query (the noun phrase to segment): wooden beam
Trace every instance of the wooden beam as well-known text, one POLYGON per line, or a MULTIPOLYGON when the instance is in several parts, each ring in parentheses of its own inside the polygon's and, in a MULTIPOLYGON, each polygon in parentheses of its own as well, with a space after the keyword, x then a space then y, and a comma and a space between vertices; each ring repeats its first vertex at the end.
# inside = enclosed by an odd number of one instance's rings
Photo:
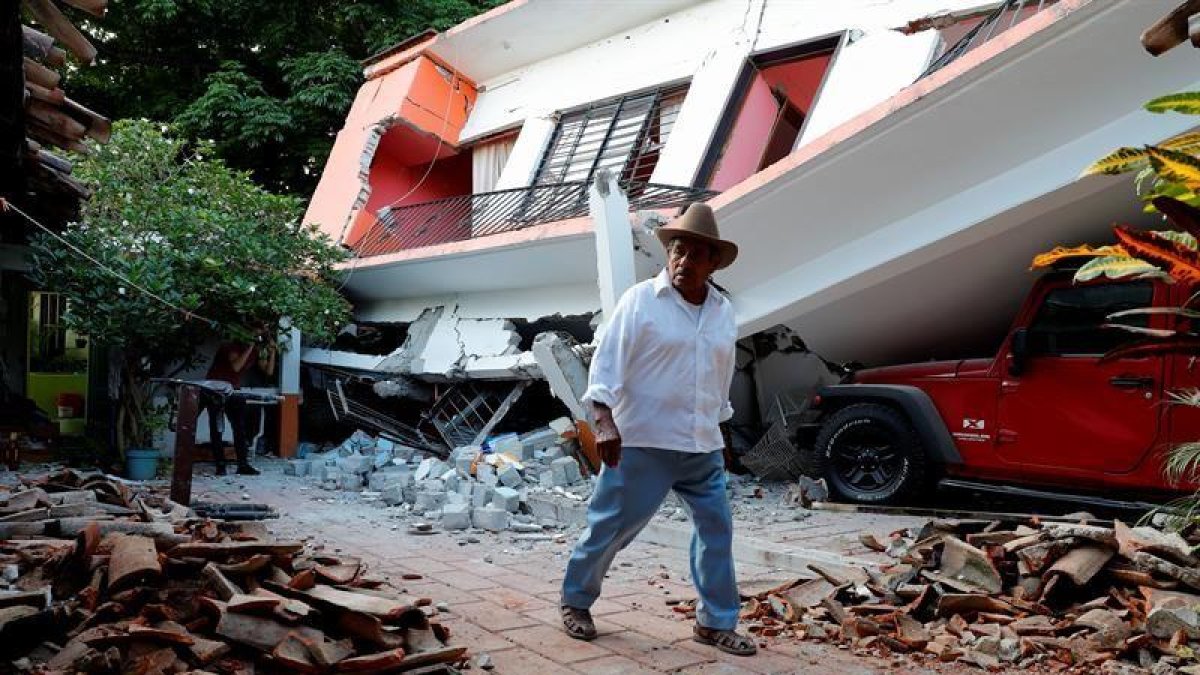
POLYGON ((76 119, 56 108, 40 101, 33 100, 27 108, 27 114, 30 121, 43 125, 61 136, 73 140, 81 140, 86 133, 87 127, 76 119))
POLYGON ((62 105, 66 99, 65 94, 60 88, 48 89, 33 82, 26 82, 26 88, 33 100, 40 101, 55 106, 62 105))
POLYGON ((108 0, 62 0, 63 3, 81 10, 98 17, 103 17, 106 12, 108 4, 108 0))
POLYGON ((1189 39, 1189 20, 1191 16, 1200 12, 1200 0, 1187 0, 1161 20, 1150 27, 1142 34, 1141 41, 1144 48, 1153 56, 1158 56, 1189 39))
POLYGON ((64 45, 81 61, 86 64, 90 64, 94 62, 97 52, 96 48, 90 42, 50 0, 24 0, 24 4, 35 19, 51 36, 64 45))
POLYGON ((24 55, 54 67, 61 67, 65 65, 66 57, 66 52, 55 46, 53 38, 28 26, 22 26, 22 32, 24 55))
POLYGON ((25 79, 48 89, 57 88, 61 80, 61 75, 42 64, 27 57, 24 57, 23 64, 25 79))
POLYGON ((80 120, 86 120, 87 135, 102 143, 107 143, 111 136, 112 121, 67 97, 64 102, 64 109, 73 117, 80 120))

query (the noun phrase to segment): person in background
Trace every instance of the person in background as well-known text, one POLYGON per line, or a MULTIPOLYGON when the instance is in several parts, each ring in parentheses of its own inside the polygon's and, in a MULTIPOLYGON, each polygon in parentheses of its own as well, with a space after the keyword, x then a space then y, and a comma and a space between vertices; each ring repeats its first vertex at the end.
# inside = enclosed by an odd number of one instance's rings
MULTIPOLYGON (((258 369, 269 378, 274 376, 277 350, 268 330, 264 326, 255 331, 255 343, 226 342, 221 344, 207 373, 207 379, 227 382, 235 390, 224 398, 223 413, 230 423, 237 460, 237 475, 258 475, 259 471, 248 463, 249 444, 254 430, 258 428, 260 411, 238 393, 252 368, 257 365, 258 369)), ((219 398, 209 397, 205 406, 209 414, 209 427, 217 475, 225 475, 225 456, 220 423, 222 412, 219 398)))

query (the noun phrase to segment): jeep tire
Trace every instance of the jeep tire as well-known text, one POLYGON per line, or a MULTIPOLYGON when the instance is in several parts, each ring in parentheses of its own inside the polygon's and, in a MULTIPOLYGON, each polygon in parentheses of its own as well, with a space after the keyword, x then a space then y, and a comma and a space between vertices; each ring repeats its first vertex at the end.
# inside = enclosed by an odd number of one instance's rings
POLYGON ((886 503, 902 501, 911 496, 923 485, 926 468, 926 458, 917 433, 904 415, 892 407, 877 403, 856 403, 837 410, 826 419, 819 432, 809 459, 814 476, 825 477, 832 494, 847 501, 862 503, 886 503))

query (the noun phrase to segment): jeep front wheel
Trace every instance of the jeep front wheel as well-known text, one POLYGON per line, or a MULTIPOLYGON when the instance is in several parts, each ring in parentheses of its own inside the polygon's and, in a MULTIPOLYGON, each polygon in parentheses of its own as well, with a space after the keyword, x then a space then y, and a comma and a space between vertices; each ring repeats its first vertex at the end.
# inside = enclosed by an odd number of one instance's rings
POLYGON ((861 403, 848 406, 833 413, 823 424, 815 445, 816 454, 820 457, 824 476, 834 494, 848 501, 864 503, 881 503, 899 501, 912 494, 922 482, 925 468, 925 456, 918 437, 908 420, 900 413, 889 406, 873 403, 861 403))

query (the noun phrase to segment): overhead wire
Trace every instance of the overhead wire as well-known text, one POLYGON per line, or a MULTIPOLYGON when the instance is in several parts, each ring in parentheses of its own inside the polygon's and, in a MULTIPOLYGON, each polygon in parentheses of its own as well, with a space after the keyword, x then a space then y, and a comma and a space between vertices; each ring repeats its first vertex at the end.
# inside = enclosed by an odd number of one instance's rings
POLYGON ((20 215, 32 224, 59 242, 73 252, 124 283, 167 307, 184 315, 186 320, 195 319, 207 322, 213 329, 222 326, 219 322, 177 305, 135 282, 89 254, 59 234, 32 217, 10 201, 6 201, 1 210, 10 210, 20 215))

